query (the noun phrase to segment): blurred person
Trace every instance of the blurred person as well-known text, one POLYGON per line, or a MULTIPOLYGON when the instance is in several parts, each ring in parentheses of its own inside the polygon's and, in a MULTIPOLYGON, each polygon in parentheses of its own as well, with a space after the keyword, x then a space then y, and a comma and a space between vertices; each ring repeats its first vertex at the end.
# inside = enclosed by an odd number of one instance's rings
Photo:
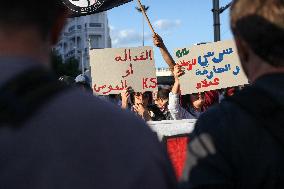
POLYGON ((220 105, 212 108, 203 114, 198 121, 189 144, 186 164, 182 181, 182 187, 192 189, 232 188, 253 189, 259 188, 268 189, 275 189, 284 188, 284 134, 283 130, 284 122, 284 55, 283 51, 284 47, 284 0, 235 0, 232 5, 231 10, 231 25, 242 66, 251 84, 237 94, 222 101, 220 105))
POLYGON ((181 107, 180 102, 180 95, 181 97, 180 90, 180 84, 179 77, 183 75, 185 73, 184 72, 179 65, 176 65, 173 72, 175 80, 174 86, 172 87, 172 91, 169 95, 169 105, 168 107, 173 119, 177 120, 186 119, 197 119, 204 112, 204 108, 203 108, 205 101, 204 93, 195 94, 187 95, 185 96, 189 99, 184 98, 185 108, 181 107))
POLYGON ((65 188, 72 189, 78 188, 91 189, 97 188, 104 189, 116 188, 121 189, 139 188, 162 189, 175 187, 175 181, 173 173, 166 155, 154 133, 140 120, 108 103, 102 101, 75 88, 71 88, 59 82, 57 78, 50 73, 50 50, 57 42, 67 17, 69 16, 67 8, 58 0, 41 1, 31 0, 25 0, 19 1, 11 0, 9 1, 1 1, 0 22, 0 126, 0 149, 1 167, 0 172, 1 188, 17 189, 21 188, 26 189, 30 188, 45 189, 61 189, 65 188))
POLYGON ((132 88, 129 87, 121 93, 122 101, 122 109, 129 109, 133 112, 134 112, 145 121, 157 121, 166 120, 166 117, 156 105, 151 103, 152 101, 150 95, 152 93, 146 92, 134 92, 132 88))

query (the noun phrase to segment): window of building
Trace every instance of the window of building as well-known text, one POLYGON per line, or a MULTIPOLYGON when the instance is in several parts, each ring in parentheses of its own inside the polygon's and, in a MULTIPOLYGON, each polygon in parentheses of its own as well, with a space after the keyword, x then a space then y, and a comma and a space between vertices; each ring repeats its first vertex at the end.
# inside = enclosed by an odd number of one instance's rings
POLYGON ((90 22, 89 27, 102 27, 102 23, 91 23, 90 22))
POLYGON ((102 40, 102 36, 100 35, 90 35, 90 42, 91 48, 100 48, 101 40, 102 40))
POLYGON ((80 29, 83 27, 81 25, 77 25, 77 29, 81 30, 80 29))
POLYGON ((69 27, 68 31, 71 32, 75 30, 75 26, 70 26, 72 27, 69 27))

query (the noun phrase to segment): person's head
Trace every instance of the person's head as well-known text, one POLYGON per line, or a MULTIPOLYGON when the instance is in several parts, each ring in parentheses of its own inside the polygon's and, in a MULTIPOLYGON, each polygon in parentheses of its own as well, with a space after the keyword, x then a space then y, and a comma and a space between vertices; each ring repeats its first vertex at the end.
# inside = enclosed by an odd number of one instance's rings
POLYGON ((144 107, 145 105, 145 107, 149 105, 150 103, 150 97, 148 92, 133 92, 131 95, 131 100, 133 104, 143 104, 144 107))
POLYGON ((168 103, 169 99, 169 95, 170 91, 169 89, 159 89, 157 95, 157 96, 155 100, 155 104, 160 108, 161 108, 165 107, 168 103))
POLYGON ((194 109, 201 109, 203 106, 205 102, 205 100, 204 93, 197 93, 195 94, 191 94, 190 96, 190 100, 191 104, 194 109))
POLYGON ((284 0, 235 0, 232 5, 231 10, 231 27, 234 34, 241 62, 245 72, 250 80, 253 82, 259 77, 269 73, 284 72, 284 0))
POLYGON ((205 102, 205 94, 203 93, 195 93, 193 94, 183 95, 181 99, 181 103, 182 107, 186 109, 190 107, 201 111, 203 108, 203 106, 205 102))
POLYGON ((44 63, 49 56, 49 52, 52 46, 56 44, 68 14, 68 11, 65 5, 59 0, 38 1, 36 0, 10 0, 8 1, 2 1, 0 9, 0 38, 1 42, 0 47, 0 55, 16 56, 21 55, 37 56, 31 58, 36 58, 41 59, 44 63))

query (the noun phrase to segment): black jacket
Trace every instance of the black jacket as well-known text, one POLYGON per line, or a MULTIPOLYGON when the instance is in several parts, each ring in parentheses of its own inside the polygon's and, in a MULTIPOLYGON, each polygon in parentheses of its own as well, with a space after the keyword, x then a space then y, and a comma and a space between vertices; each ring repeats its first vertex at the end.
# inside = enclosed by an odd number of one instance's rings
POLYGON ((245 89, 231 99, 224 100, 220 105, 209 110, 201 116, 197 123, 192 139, 189 145, 189 152, 183 179, 183 188, 248 188, 248 189, 261 188, 269 189, 284 188, 284 87, 284 74, 274 74, 265 76, 257 80, 252 86, 245 89))
MULTIPOLYGON (((6 122, 0 125, 0 189, 7 189, 76 189, 80 188, 89 189, 109 189, 113 188, 120 189, 158 189, 156 188, 167 189, 175 187, 174 176, 166 155, 154 133, 138 118, 109 103, 100 100, 78 89, 70 89, 48 98, 48 100, 42 98, 43 103, 23 122, 16 128, 6 122)), ((40 64, 23 58, 19 59, 5 58, 0 57, 0 89, 12 79, 40 64)), ((28 90, 38 93, 38 88, 32 88, 30 84, 28 90)), ((0 102, 0 109, 4 107, 5 99, 0 102)), ((15 103, 17 99, 13 97, 10 104, 15 103)), ((3 97, 2 90, 0 90, 0 98, 3 97)))

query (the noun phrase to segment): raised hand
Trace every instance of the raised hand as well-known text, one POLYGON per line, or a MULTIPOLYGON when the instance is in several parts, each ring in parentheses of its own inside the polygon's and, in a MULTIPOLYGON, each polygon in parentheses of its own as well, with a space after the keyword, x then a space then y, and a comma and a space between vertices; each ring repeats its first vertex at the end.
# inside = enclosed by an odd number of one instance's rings
POLYGON ((183 75, 184 75, 184 71, 180 65, 175 65, 174 68, 173 74, 175 78, 176 79, 177 79, 183 75))
POLYGON ((132 88, 130 87, 127 88, 121 92, 121 100, 122 98, 121 102, 122 102, 121 108, 123 109, 127 109, 128 107, 128 100, 130 96, 130 92, 128 91, 132 88))
POLYGON ((157 34, 154 34, 153 37, 153 42, 155 46, 160 47, 160 48, 165 46, 163 41, 161 37, 157 34))

